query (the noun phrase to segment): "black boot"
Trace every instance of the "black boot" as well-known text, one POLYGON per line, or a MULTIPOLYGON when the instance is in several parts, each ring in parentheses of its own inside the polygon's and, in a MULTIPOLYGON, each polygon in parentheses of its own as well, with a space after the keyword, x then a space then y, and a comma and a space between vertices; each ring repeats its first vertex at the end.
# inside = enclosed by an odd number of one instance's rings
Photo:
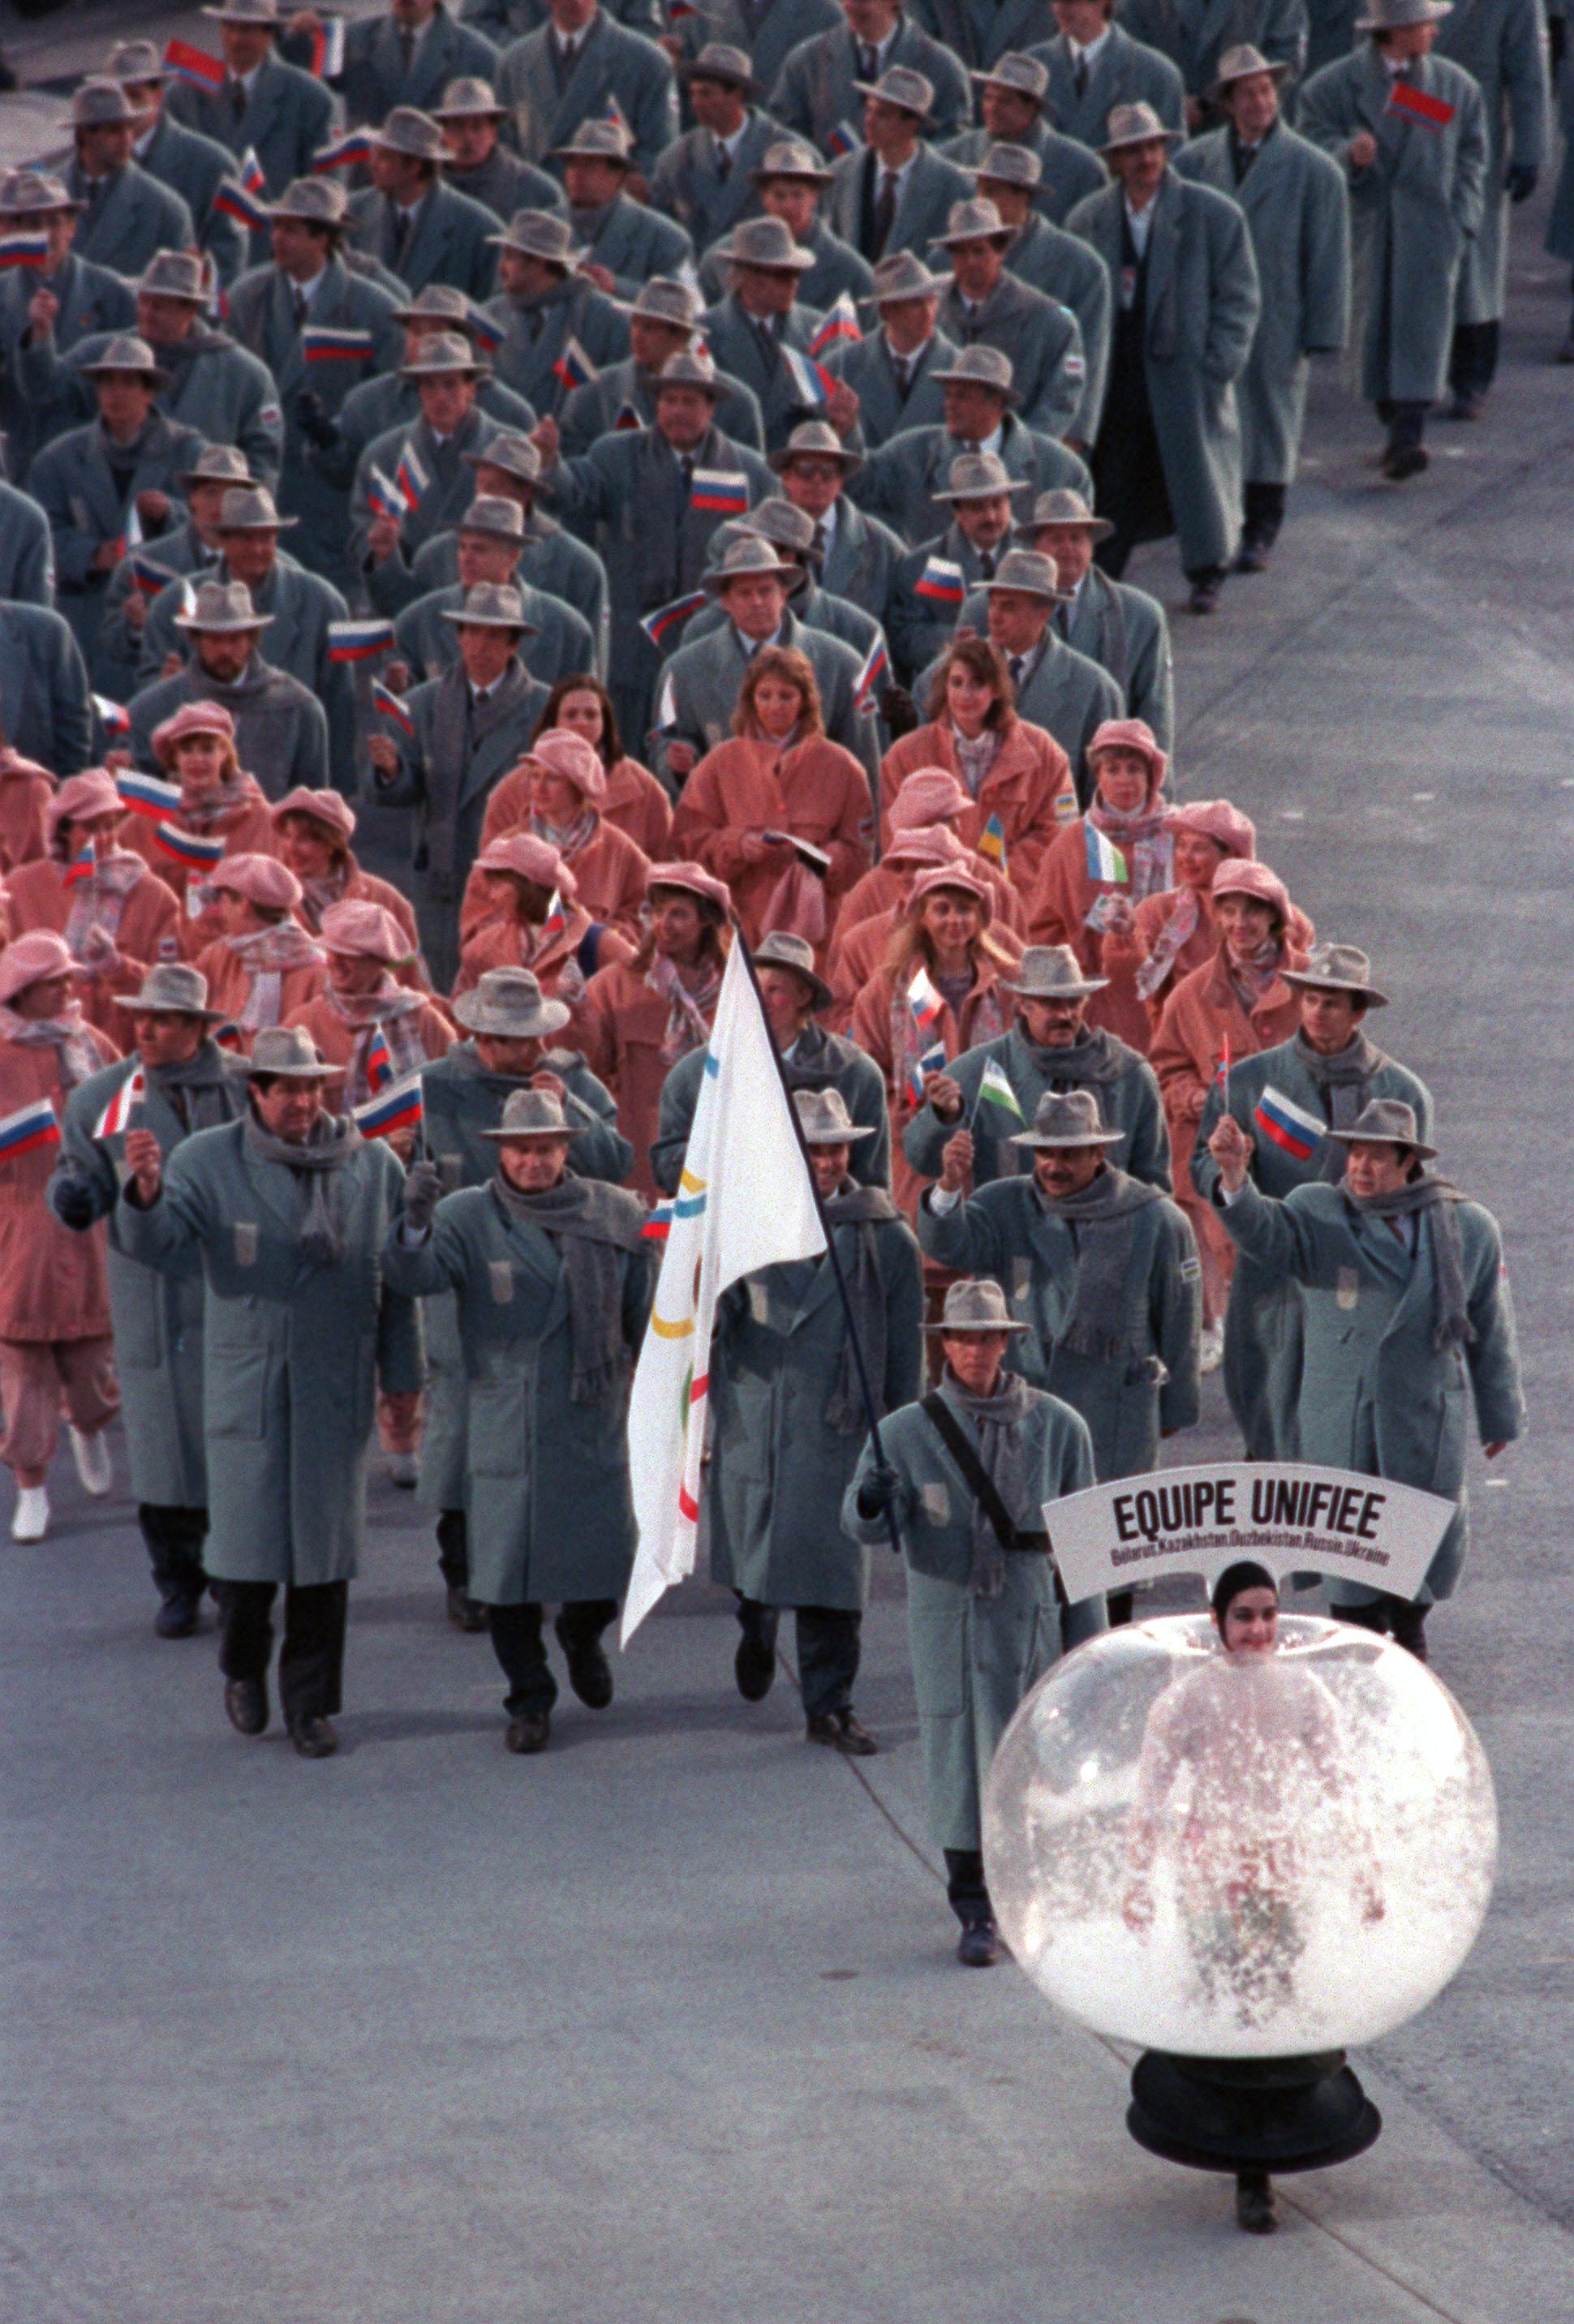
POLYGON ((1274 2232, 1277 2224, 1271 2180, 1265 2172, 1241 2172, 1236 2174, 1236 2209, 1237 2225, 1244 2232, 1264 2235, 1274 2232))
POLYGON ((468 1594, 468 1522, 466 1510, 442 1510, 436 1524, 440 1569, 446 1585, 446 1615, 454 1627, 469 1635, 483 1632, 488 1628, 487 1608, 468 1594))

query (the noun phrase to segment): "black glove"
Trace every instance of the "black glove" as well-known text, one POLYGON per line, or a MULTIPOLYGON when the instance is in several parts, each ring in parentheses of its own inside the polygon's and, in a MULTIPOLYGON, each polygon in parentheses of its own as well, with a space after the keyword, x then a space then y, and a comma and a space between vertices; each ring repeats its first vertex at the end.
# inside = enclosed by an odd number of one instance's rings
POLYGON ((896 1502, 899 1490, 899 1480, 895 1472, 885 1467, 875 1467, 866 1476, 858 1489, 856 1503, 858 1514, 866 1520, 881 1516, 896 1502))
POLYGON ((74 1231, 86 1231, 94 1225, 97 1215, 97 1207, 92 1188, 86 1180, 73 1174, 60 1173, 50 1187, 50 1202, 55 1215, 62 1225, 74 1231))
POLYGON ((403 1199, 403 1222, 413 1231, 421 1231, 429 1229, 444 1192, 442 1177, 436 1165, 429 1159, 421 1159, 412 1165, 406 1176, 403 1199))
POLYGON ((1504 183, 1512 204, 1517 206, 1528 199, 1535 190, 1539 174, 1538 169, 1532 165, 1515 163, 1507 168, 1504 183))
POLYGON ((338 431, 321 398, 314 390, 303 389, 297 393, 293 406, 293 415, 297 428, 309 441, 320 448, 331 447, 338 439, 338 431))
POLYGON ((895 740, 916 730, 921 722, 917 709, 911 695, 905 688, 893 685, 886 687, 879 699, 880 716, 895 740))

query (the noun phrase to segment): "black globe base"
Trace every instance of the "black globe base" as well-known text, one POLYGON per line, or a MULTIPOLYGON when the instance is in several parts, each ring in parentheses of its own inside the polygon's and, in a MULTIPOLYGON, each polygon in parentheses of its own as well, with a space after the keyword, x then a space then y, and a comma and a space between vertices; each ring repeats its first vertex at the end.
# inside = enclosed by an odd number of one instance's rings
POLYGON ((1372 2145, 1381 2132, 1381 2118, 1339 2049, 1319 2053, 1273 2058, 1199 2058, 1148 2050, 1134 2067, 1126 2127, 1139 2144, 1164 2159, 1191 2168, 1250 2175, 1287 2173, 1325 2167, 1353 2158, 1372 2145))

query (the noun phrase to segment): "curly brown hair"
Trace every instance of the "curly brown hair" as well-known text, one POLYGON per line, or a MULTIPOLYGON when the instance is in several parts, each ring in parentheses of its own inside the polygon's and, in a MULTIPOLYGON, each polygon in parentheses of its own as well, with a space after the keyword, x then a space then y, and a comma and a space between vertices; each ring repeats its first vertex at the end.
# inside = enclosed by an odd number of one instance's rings
POLYGON ((1016 721, 1014 687, 1004 656, 989 640, 977 636, 954 640, 946 650, 935 677, 927 706, 927 716, 932 724, 945 719, 949 676, 953 667, 960 666, 974 678, 991 686, 995 697, 985 720, 986 727, 1007 731, 1016 721))
POLYGON ((595 747, 605 766, 609 771, 625 755, 611 696, 604 685, 593 675, 586 673, 561 678, 553 685, 532 737, 532 742, 559 725, 562 703, 571 695, 588 692, 597 698, 601 709, 602 733, 595 747))
POLYGON ((742 683, 733 720, 733 733, 745 738, 756 731, 754 712, 755 697, 761 681, 770 676, 790 683, 799 693, 801 707, 799 724, 799 739, 824 733, 823 714, 819 687, 812 664, 804 653, 794 648, 770 645, 760 648, 749 662, 742 683))

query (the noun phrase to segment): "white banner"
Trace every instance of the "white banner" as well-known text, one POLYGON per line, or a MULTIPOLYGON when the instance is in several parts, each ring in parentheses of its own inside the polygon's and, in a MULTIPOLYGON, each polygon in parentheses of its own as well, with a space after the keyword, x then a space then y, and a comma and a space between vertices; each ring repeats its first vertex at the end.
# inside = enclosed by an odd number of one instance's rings
POLYGON ((1331 1468, 1268 1461, 1176 1468, 1116 1480, 1044 1506, 1044 1516, 1052 1551, 1069 1599, 1074 1601, 1158 1577, 1194 1572, 1211 1583, 1228 1564, 1250 1558, 1281 1580, 1292 1572, 1317 1572, 1410 1600, 1416 1594, 1456 1508, 1452 1501, 1391 1480, 1331 1468))

